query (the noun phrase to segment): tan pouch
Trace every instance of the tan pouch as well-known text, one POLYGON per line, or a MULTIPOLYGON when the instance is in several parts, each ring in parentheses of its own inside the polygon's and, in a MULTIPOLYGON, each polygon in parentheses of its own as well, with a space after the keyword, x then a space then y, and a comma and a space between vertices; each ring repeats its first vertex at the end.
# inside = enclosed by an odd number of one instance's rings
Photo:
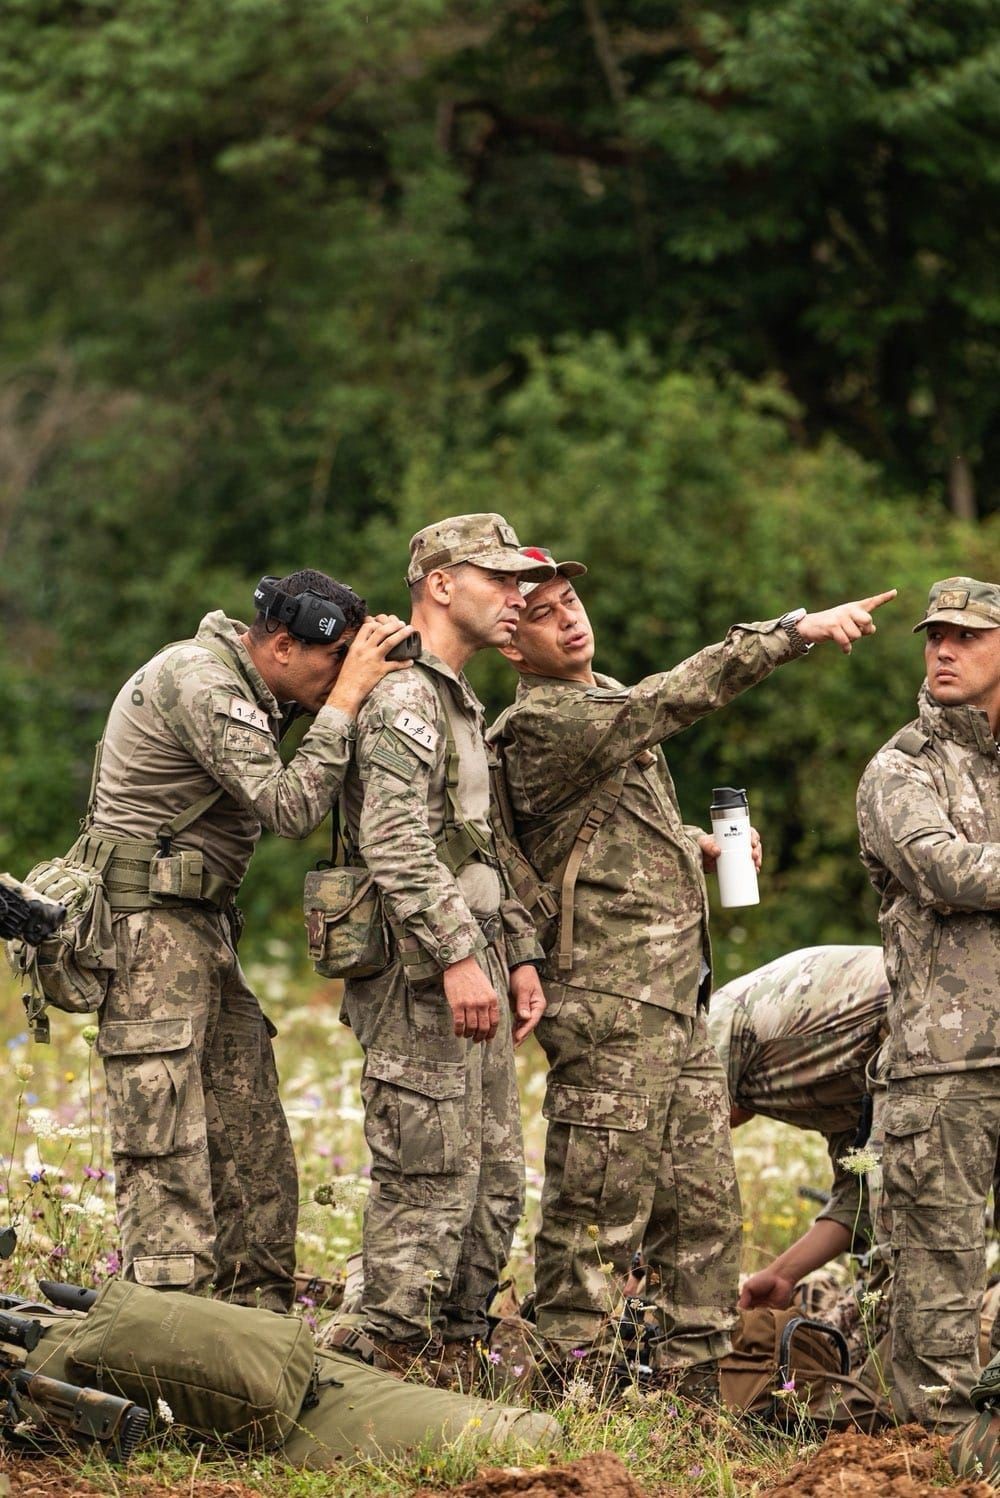
POLYGON ((373 877, 366 868, 347 866, 313 870, 306 875, 303 898, 309 953, 318 974, 330 978, 363 978, 379 972, 389 964, 389 953, 381 902, 373 877))
POLYGON ((202 852, 198 850, 185 850, 180 852, 153 858, 149 866, 149 892, 154 895, 170 896, 178 898, 196 900, 201 898, 204 865, 202 852))

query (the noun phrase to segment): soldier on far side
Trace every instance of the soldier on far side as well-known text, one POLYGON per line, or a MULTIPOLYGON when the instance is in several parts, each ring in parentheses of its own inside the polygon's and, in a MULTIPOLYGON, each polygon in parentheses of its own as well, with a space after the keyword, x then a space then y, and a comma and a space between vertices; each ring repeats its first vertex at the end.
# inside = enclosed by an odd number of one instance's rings
POLYGON ((731 1128, 759 1115, 825 1136, 834 1176, 829 1200, 805 1234, 767 1266, 745 1279, 740 1296, 740 1308, 790 1306, 796 1284, 811 1272, 848 1250, 865 1251, 871 1230, 865 1181, 839 1163, 868 1130, 867 1069, 875 1060, 883 1037, 888 989, 880 946, 828 946, 795 951, 721 987, 713 994, 708 1029, 727 1073, 731 1128))
POLYGON ((857 793, 861 854, 881 901, 881 926, 890 988, 882 1172, 884 1201, 890 1217, 894 1279, 889 1370, 896 1416, 942 1430, 956 1429, 973 1416, 969 1396, 978 1375, 978 1325, 985 1278, 984 1205, 991 1186, 1000 1135, 1000 584, 955 576, 933 584, 923 620, 926 679, 919 696, 919 716, 885 744, 865 770, 857 793))

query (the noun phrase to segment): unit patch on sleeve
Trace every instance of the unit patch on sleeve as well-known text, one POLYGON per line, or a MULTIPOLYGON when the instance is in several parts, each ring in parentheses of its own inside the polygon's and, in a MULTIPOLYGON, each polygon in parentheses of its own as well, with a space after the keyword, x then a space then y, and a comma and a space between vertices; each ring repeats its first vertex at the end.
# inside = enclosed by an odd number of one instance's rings
POLYGON ((419 716, 408 710, 402 710, 393 721, 393 727, 399 732, 403 734, 425 749, 431 751, 435 750, 438 739, 438 732, 419 716))
POLYGON ((230 700, 228 711, 229 716, 240 723, 270 733, 270 723, 267 715, 262 708, 234 695, 230 700))

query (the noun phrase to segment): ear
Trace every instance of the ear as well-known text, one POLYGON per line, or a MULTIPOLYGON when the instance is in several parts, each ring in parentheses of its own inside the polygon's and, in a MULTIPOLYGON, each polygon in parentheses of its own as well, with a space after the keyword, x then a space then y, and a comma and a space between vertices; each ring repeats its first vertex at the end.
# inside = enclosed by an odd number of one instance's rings
POLYGON ((280 628, 268 638, 272 655, 276 662, 283 666, 288 665, 293 643, 292 636, 284 628, 280 628))
POLYGON ((443 607, 448 607, 451 602, 454 580, 450 573, 442 569, 436 569, 427 574, 425 581, 426 592, 434 602, 443 607))

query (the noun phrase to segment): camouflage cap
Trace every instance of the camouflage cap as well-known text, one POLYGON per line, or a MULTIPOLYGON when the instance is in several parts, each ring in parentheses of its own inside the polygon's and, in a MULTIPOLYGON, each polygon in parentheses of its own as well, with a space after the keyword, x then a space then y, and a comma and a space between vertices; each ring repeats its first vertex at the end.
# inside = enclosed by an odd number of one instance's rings
MULTIPOLYGON (((585 565, 576 561, 569 560, 557 563, 548 548, 537 546, 526 546, 521 548, 522 553, 541 562, 548 562, 554 567, 556 575, 568 578, 584 574, 589 570, 585 565)), ((527 580, 520 584, 520 590, 525 597, 529 594, 545 579, 527 580)))
POLYGON ((1000 584, 982 582, 969 577, 957 576, 938 581, 931 587, 925 616, 913 627, 915 633, 933 623, 950 623, 969 628, 988 629, 1000 627, 1000 584))
POLYGON ((466 562, 485 568, 519 574, 526 580, 542 581, 554 575, 554 564, 522 553, 515 531, 501 515, 493 512, 450 517, 426 527, 413 536, 410 543, 410 562, 405 581, 411 585, 435 569, 466 562))

